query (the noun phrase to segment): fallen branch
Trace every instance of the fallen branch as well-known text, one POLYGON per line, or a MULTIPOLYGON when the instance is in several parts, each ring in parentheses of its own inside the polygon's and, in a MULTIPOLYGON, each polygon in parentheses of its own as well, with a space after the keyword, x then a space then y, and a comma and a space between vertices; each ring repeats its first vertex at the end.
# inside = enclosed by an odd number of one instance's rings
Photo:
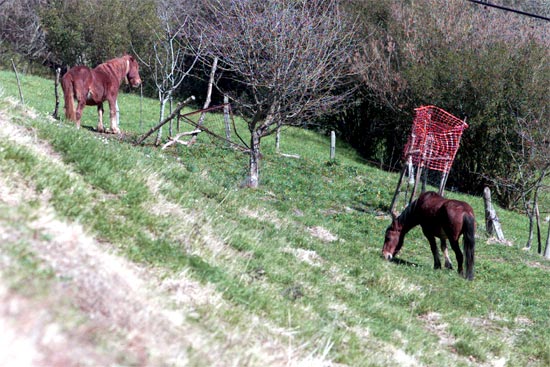
POLYGON ((163 150, 172 145, 176 143, 177 143, 188 146, 190 142, 186 141, 183 141, 179 140, 180 137, 185 136, 193 135, 195 136, 203 130, 197 129, 195 129, 195 130, 187 132, 180 133, 173 137, 170 137, 168 142, 162 146, 161 150, 163 150))
POLYGON ((174 111, 166 118, 154 127, 152 128, 137 141, 136 144, 137 145, 141 144, 144 140, 164 125, 170 121, 179 114, 180 111, 190 102, 195 100, 195 96, 191 96, 185 100, 184 101, 179 103, 174 111))

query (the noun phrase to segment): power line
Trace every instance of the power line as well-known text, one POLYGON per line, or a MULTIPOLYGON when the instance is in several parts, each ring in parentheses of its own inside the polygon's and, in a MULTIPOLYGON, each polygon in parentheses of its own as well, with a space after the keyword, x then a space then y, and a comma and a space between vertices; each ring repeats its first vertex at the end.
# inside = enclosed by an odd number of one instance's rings
POLYGON ((478 4, 503 10, 523 15, 531 17, 548 21, 550 21, 550 18, 535 14, 526 12, 519 10, 494 4, 489 3, 484 1, 472 0, 467 0, 467 1, 478 4))

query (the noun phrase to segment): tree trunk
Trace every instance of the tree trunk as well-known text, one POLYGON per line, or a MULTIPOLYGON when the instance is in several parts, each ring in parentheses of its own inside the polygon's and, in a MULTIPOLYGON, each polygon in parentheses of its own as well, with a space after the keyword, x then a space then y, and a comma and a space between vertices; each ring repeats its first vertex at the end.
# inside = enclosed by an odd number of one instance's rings
MULTIPOLYGON (((168 129, 169 131, 168 136, 171 137, 173 136, 173 122, 174 121, 170 120, 168 129)), ((169 108, 170 116, 172 113, 172 104, 173 100, 171 97, 169 100, 169 108)), ((159 122, 163 120, 161 118, 161 120, 159 122)))
POLYGON ((251 134, 250 159, 250 163, 249 167, 250 171, 250 176, 248 182, 248 186, 252 188, 257 188, 259 184, 259 167, 261 155, 260 150, 260 146, 261 134, 259 130, 254 130, 251 134))
MULTIPOLYGON (((203 110, 206 110, 209 106, 211 102, 212 89, 214 84, 214 80, 218 62, 218 57, 215 57, 213 63, 210 74, 206 97, 205 102, 203 106, 203 110)), ((200 116, 197 124, 197 128, 200 129, 204 123, 206 112, 202 112, 200 116)), ((188 142, 188 146, 192 145, 196 142, 198 133, 193 135, 191 139, 188 142)))
POLYGON ((278 126, 276 132, 276 153, 279 154, 280 152, 280 126, 278 126))
MULTIPOLYGON (((164 113, 165 107, 167 100, 167 98, 163 98, 163 97, 159 92, 160 106, 160 110, 159 123, 163 121, 164 119, 164 113)), ((160 145, 162 136, 162 126, 160 126, 157 132, 155 143, 156 146, 160 145)))

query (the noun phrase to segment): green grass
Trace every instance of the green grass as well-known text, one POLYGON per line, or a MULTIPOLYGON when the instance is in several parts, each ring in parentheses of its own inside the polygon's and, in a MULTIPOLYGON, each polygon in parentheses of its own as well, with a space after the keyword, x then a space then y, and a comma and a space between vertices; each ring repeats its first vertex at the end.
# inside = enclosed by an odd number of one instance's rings
MULTIPOLYGON (((276 155, 273 137, 262 140, 261 186, 258 190, 241 189, 246 173, 247 156, 201 134, 198 143, 190 148, 180 146, 163 152, 149 145, 138 147, 112 137, 107 140, 86 129, 77 130, 68 123, 48 120, 45 116, 53 110, 53 81, 22 75, 26 103, 40 113, 37 119, 26 117, 22 109, 13 109, 4 97, 18 95, 13 74, 0 71, 0 86, 3 91, 0 110, 9 111, 9 117, 49 143, 60 156, 65 166, 51 165, 28 149, 3 140, 0 144, 0 171, 23 177, 38 192, 50 192, 50 201, 59 215, 81 223, 98 238, 114 244, 119 252, 133 261, 175 273, 187 270, 198 280, 214 285, 239 311, 225 317, 238 324, 239 312, 260 315, 280 326, 294 329, 298 339, 312 350, 321 350, 330 342, 329 359, 352 366, 395 365, 395 360, 387 357, 399 348, 422 365, 436 366, 487 363, 503 357, 510 366, 544 366, 550 364, 550 316, 547 311, 550 292, 547 281, 550 264, 536 254, 522 250, 527 231, 526 219, 515 213, 498 211, 507 238, 513 242, 511 246, 488 243, 483 230, 483 198, 450 193, 450 197, 466 200, 475 208, 478 224, 475 282, 466 282, 453 271, 434 271, 429 246, 418 228, 408 235, 400 258, 414 265, 400 265, 383 261, 380 255, 384 231, 390 220, 379 215, 388 207, 398 177, 368 165, 350 148, 338 142, 336 162, 329 162, 328 138, 315 133, 291 128, 283 130, 281 151, 301 155, 299 160, 276 155), (323 227, 338 239, 329 243, 311 235, 311 228, 323 227), (291 250, 315 252, 318 262, 313 265, 298 259, 291 250), (177 205, 180 214, 174 215, 158 199, 177 205)), ((138 96, 123 94, 120 99, 121 127, 131 138, 144 132, 157 121, 158 103, 145 99, 140 121, 138 96)), ((19 244, 15 257, 33 272, 40 268, 19 244)), ((82 125, 95 126, 95 109, 86 107, 82 125)))

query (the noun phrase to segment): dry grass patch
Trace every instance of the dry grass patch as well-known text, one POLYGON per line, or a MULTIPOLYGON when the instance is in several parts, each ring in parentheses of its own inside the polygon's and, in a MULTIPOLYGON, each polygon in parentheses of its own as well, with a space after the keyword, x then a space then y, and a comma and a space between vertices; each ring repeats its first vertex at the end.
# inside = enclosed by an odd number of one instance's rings
POLYGON ((328 230, 320 226, 314 226, 316 227, 312 227, 308 228, 308 233, 309 231, 310 235, 319 239, 324 242, 331 243, 329 242, 334 242, 338 240, 338 237, 334 235, 328 230))
POLYGON ((419 316, 419 318, 424 324, 427 329, 432 333, 437 336, 439 340, 439 344, 445 347, 449 347, 455 344, 457 342, 453 336, 448 330, 449 325, 442 320, 442 314, 435 312, 429 312, 429 313, 419 316))
POLYGON ((286 247, 282 249, 282 253, 288 253, 294 255, 298 260, 306 263, 312 266, 318 267, 322 265, 323 261, 322 257, 317 254, 316 251, 311 250, 307 250, 299 248, 292 248, 286 247))
POLYGON ((264 209, 258 209, 254 210, 246 207, 240 209, 240 214, 247 217, 255 219, 261 222, 266 222, 271 224, 277 229, 282 229, 285 223, 279 218, 278 218, 276 214, 268 211, 264 209))

